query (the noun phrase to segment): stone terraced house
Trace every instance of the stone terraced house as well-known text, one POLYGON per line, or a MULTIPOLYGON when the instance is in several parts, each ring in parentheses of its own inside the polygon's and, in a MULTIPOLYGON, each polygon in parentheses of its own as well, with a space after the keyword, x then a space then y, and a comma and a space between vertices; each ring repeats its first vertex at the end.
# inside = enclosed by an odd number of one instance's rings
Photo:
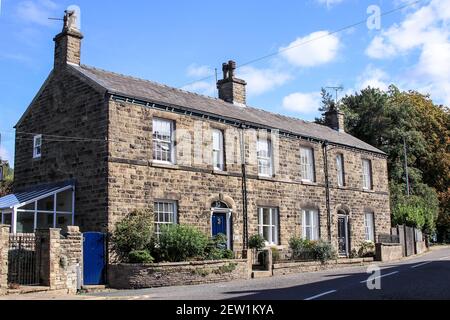
POLYGON ((226 233, 229 247, 238 253, 248 246, 248 237, 260 233, 268 245, 286 248, 291 237, 295 236, 313 240, 322 239, 332 242, 343 257, 366 241, 374 241, 379 233, 389 233, 391 225, 386 154, 346 133, 343 114, 335 109, 326 115, 328 127, 250 107, 246 102, 246 82, 235 77, 236 64, 232 61, 223 65, 224 77, 218 82, 219 98, 215 99, 151 82, 90 67, 80 64, 82 34, 66 15, 64 30, 55 37, 55 57, 53 70, 16 126, 15 181, 13 194, 0 199, 2 223, 11 225, 12 233, 31 233, 40 228, 57 227, 61 228, 75 224, 84 232, 110 232, 121 217, 136 209, 147 209, 153 214, 157 232, 160 225, 174 223, 194 225, 209 234, 226 233))

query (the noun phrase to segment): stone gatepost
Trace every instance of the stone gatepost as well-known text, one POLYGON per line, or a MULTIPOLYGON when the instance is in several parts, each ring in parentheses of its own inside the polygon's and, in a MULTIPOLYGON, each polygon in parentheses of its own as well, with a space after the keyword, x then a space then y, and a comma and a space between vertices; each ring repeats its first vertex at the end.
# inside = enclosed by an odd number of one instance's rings
POLYGON ((0 225, 0 295, 8 289, 8 258, 9 244, 9 240, 10 226, 0 225))
POLYGON ((61 236, 61 229, 40 230, 36 232, 36 239, 40 254, 40 279, 42 285, 50 287, 51 290, 66 290, 70 293, 76 293, 82 283, 82 268, 83 264, 82 251, 82 235, 77 227, 69 226, 66 237, 61 236))

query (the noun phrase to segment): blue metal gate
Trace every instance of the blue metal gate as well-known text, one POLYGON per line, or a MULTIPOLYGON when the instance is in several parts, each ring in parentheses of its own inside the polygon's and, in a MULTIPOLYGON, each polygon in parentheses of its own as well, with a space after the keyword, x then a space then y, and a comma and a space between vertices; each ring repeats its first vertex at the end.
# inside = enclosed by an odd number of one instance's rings
POLYGON ((105 283, 105 270, 106 262, 105 255, 106 239, 105 234, 91 232, 93 233, 83 233, 83 271, 84 285, 101 285, 105 283))

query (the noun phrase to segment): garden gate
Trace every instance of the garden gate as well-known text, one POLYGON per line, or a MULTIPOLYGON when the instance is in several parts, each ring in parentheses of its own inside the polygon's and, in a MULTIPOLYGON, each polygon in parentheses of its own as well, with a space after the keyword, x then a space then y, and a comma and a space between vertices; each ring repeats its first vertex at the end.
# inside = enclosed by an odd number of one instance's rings
POLYGON ((11 286, 19 285, 32 286, 36 286, 40 284, 40 255, 36 249, 36 240, 34 234, 11 234, 9 237, 8 266, 8 284, 11 286))

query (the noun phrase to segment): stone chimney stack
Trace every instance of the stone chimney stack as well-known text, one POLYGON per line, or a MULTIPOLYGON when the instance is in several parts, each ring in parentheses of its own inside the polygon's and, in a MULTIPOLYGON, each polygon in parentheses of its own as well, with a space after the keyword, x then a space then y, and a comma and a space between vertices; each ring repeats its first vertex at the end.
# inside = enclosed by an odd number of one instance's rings
POLYGON ((223 64, 223 79, 218 81, 217 86, 219 93, 219 98, 225 101, 242 107, 246 107, 246 87, 247 83, 243 80, 239 79, 235 77, 236 63, 237 62, 231 61, 223 64))
POLYGON ((325 113, 325 124, 334 130, 341 132, 345 132, 345 117, 344 113, 340 112, 338 107, 334 104, 333 104, 328 112, 325 113))
POLYGON ((79 17, 77 11, 73 10, 66 10, 64 18, 64 24, 62 32, 54 38, 55 43, 55 47, 54 66, 55 69, 61 68, 67 64, 71 64, 80 65, 81 59, 81 41, 83 38, 79 28, 79 17))

